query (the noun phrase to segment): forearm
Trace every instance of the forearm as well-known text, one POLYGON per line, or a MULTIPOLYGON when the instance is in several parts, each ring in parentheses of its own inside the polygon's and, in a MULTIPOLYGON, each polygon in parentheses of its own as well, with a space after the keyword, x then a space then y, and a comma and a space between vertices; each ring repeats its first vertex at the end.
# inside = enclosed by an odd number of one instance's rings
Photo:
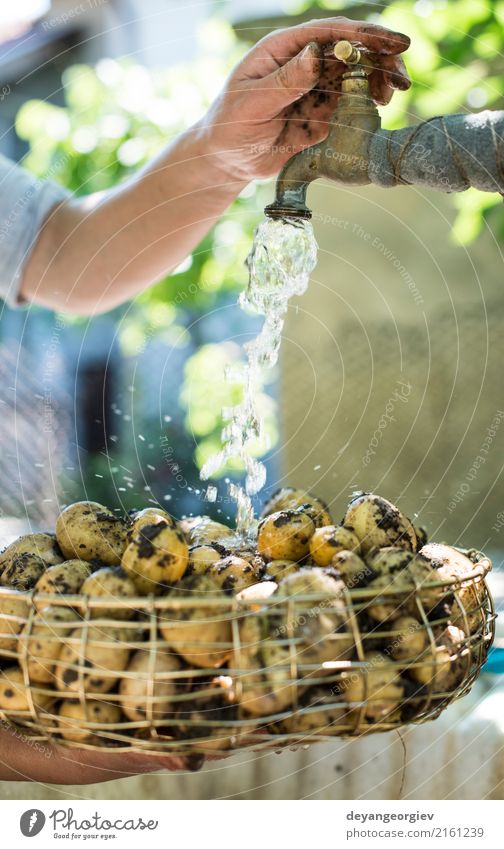
POLYGON ((193 249, 245 185, 243 181, 234 180, 207 149, 203 131, 197 126, 182 135, 137 175, 115 190, 64 203, 48 217, 26 267, 21 292, 23 297, 62 312, 92 314, 109 310, 140 292, 173 270, 193 249))

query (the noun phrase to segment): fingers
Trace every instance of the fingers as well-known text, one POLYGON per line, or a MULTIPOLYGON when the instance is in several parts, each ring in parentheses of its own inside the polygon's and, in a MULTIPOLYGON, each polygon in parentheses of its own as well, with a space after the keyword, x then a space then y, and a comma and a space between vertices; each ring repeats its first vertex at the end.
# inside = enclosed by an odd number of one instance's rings
POLYGON ((384 80, 390 88, 398 90, 405 90, 410 87, 411 82, 402 57, 398 56, 383 56, 379 58, 379 66, 383 73, 384 80))
MULTIPOLYGON (((257 96, 256 100, 258 116, 266 121, 276 117, 288 106, 299 99, 316 85, 320 75, 321 67, 321 51, 316 43, 311 42, 304 47, 302 51, 272 73, 261 79, 254 81, 253 90, 257 96)), ((246 111, 250 112, 250 103, 246 111)))
POLYGON ((389 103, 393 94, 393 88, 388 83, 382 71, 377 69, 369 77, 369 85, 370 93, 376 104, 385 105, 389 103))

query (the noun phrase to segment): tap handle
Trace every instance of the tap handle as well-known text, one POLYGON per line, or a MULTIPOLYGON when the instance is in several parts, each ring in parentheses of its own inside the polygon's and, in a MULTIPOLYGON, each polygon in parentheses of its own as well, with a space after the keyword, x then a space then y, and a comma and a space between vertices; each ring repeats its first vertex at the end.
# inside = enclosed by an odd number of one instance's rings
POLYGON ((334 46, 334 54, 337 59, 349 65, 358 64, 361 62, 362 55, 360 49, 347 40, 340 40, 334 46))

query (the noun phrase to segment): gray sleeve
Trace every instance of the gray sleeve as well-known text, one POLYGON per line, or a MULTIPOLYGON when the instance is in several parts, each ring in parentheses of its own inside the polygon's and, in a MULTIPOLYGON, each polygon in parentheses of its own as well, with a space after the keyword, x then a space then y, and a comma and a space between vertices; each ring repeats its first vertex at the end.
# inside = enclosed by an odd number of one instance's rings
POLYGON ((11 307, 19 306, 22 302, 19 293, 24 270, 42 224, 53 207, 71 196, 70 192, 52 181, 42 181, 0 154, 0 297, 11 307))

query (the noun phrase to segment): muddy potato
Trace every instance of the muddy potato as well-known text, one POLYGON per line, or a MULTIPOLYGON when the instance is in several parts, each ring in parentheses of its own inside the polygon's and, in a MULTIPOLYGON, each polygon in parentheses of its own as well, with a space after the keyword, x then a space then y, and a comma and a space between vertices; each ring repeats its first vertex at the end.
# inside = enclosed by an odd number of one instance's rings
POLYGON ((21 591, 28 591, 34 588, 37 582, 46 570, 46 562, 39 555, 28 553, 22 553, 14 556, 11 561, 5 568, 0 579, 0 584, 21 591))
POLYGON ((397 573, 381 575, 371 581, 367 586, 369 590, 373 590, 376 597, 371 600, 366 600, 366 606, 365 610, 374 621, 380 623, 397 618, 402 613, 405 606, 409 609, 410 604, 414 601, 414 586, 397 573))
POLYGON ((174 528, 163 522, 157 524, 144 526, 137 535, 127 547, 122 558, 122 566, 134 583, 139 593, 160 595, 183 576, 189 562, 189 549, 184 535, 178 528, 174 528))
POLYGON ((214 581, 223 591, 228 593, 235 592, 257 583, 261 580, 264 574, 264 563, 260 557, 254 558, 254 562, 249 561, 237 556, 231 555, 217 561, 209 570, 209 574, 214 581))
POLYGON ((24 626, 30 610, 30 601, 28 597, 18 592, 13 591, 5 595, 0 595, 0 652, 5 651, 16 651, 18 636, 24 626))
POLYGON ((323 567, 329 566, 332 562, 334 555, 345 550, 353 551, 358 554, 360 550, 360 544, 358 539, 353 532, 342 526, 330 525, 316 529, 310 540, 310 556, 316 565, 323 567))
POLYGON ((181 670, 181 661, 168 649, 158 648, 153 659, 148 649, 140 649, 133 654, 126 671, 128 674, 122 678, 119 687, 119 693, 123 698, 121 702, 122 711, 129 720, 134 722, 149 719, 159 720, 165 717, 174 710, 174 705, 170 700, 177 692, 177 681, 175 677, 162 677, 167 673, 173 673, 181 670))
POLYGON ((397 507, 385 499, 372 493, 364 493, 357 496, 350 502, 343 522, 344 526, 353 531, 360 541, 363 553, 374 547, 393 546, 413 551, 417 550, 417 541, 413 525, 407 517, 403 515, 397 507))
POLYGON ((161 634, 166 642, 191 665, 203 668, 213 668, 222 666, 230 657, 232 650, 232 633, 229 615, 229 607, 226 603, 224 594, 208 574, 189 576, 179 583, 175 590, 177 596, 200 599, 202 603, 177 610, 168 610, 159 613, 159 626, 161 634), (203 606, 204 599, 223 599, 223 606, 203 606))
POLYGON ((282 606, 281 611, 275 614, 276 632, 280 639, 286 639, 291 633, 296 642, 297 660, 299 664, 308 664, 347 660, 353 656, 354 642, 347 616, 346 606, 342 597, 343 583, 329 575, 322 568, 303 568, 281 581, 277 593, 278 599, 291 599, 291 615, 287 606, 282 606), (319 599, 312 601, 298 601, 297 596, 307 596, 316 593, 319 599), (290 614, 293 618, 290 626, 290 614))
POLYGON ((438 580, 447 581, 453 578, 456 582, 453 587, 455 597, 451 605, 451 623, 456 627, 469 630, 469 633, 473 634, 485 625, 486 613, 484 608, 485 592, 484 579, 463 581, 464 576, 474 571, 476 567, 466 555, 449 546, 432 543, 425 545, 420 553, 429 560, 436 574, 438 580))
POLYGON ((100 694, 106 693, 113 689, 118 679, 117 673, 124 671, 128 664, 131 649, 126 643, 136 638, 133 631, 125 627, 120 629, 90 626, 85 640, 82 628, 72 631, 62 646, 55 672, 56 683, 59 690, 77 692, 81 691, 81 675, 83 688, 86 693, 100 694))
POLYGON ((133 618, 135 612, 134 608, 120 608, 121 599, 136 597, 138 593, 134 582, 121 567, 104 567, 94 572, 86 578, 81 588, 81 594, 90 598, 110 599, 110 607, 89 607, 91 618, 110 618, 120 620, 127 620, 133 618))
POLYGON ((369 615, 376 621, 381 622, 391 617, 397 617, 400 608, 414 616, 419 616, 418 598, 420 598, 427 611, 432 610, 446 598, 447 592, 444 587, 432 586, 439 578, 430 561, 420 553, 403 552, 395 547, 388 547, 377 551, 370 552, 366 559, 367 564, 378 576, 368 583, 369 589, 374 589, 378 595, 385 591, 383 597, 377 604, 371 603, 368 609, 369 615))
POLYGON ((300 511, 287 510, 270 514, 260 521, 258 528, 257 546, 259 554, 270 560, 284 559, 297 561, 301 560, 308 555, 309 551, 310 540, 315 530, 315 526, 311 518, 306 514, 300 511))
POLYGON ((265 578, 270 578, 276 581, 281 580, 289 575, 298 571, 300 567, 296 561, 280 559, 278 560, 271 560, 266 565, 265 578))
POLYGON ((133 540, 140 530, 147 525, 154 525, 163 522, 176 529, 177 524, 171 515, 161 508, 150 507, 142 510, 136 511, 130 514, 129 519, 131 523, 128 527, 127 532, 127 539, 128 543, 133 540))
POLYGON ((234 535, 233 530, 226 525, 213 520, 206 516, 199 516, 181 520, 179 524, 181 528, 188 538, 191 545, 211 545, 215 543, 220 543, 225 546, 227 540, 234 535))
POLYGON ((429 645, 425 652, 409 670, 410 677, 433 693, 451 692, 460 684, 470 667, 470 650, 464 646, 465 634, 461 629, 450 625, 444 629, 440 628, 435 635, 436 647, 429 645))
POLYGON ((300 508, 307 512, 317 528, 332 524, 332 519, 326 504, 319 498, 303 490, 289 487, 284 487, 272 495, 265 504, 261 516, 265 517, 273 513, 300 508))
POLYGON ((19 658, 25 658, 28 674, 30 681, 42 684, 54 683, 54 667, 60 654, 64 638, 69 635, 79 618, 75 611, 69 608, 57 606, 47 606, 36 613, 30 626, 26 625, 21 632, 18 643, 19 658))
POLYGON ((405 615, 399 617, 391 623, 390 630, 399 632, 394 637, 390 637, 389 646, 389 651, 394 660, 399 661, 409 661, 417 658, 424 652, 428 645, 429 641, 428 635, 425 626, 413 617, 405 615))
POLYGON ((340 687, 343 698, 347 701, 352 711, 360 711, 363 701, 364 705, 363 717, 370 722, 379 722, 389 718, 399 707, 404 694, 404 685, 400 678, 397 668, 380 652, 365 653, 364 659, 367 666, 342 672, 340 687))
POLYGON ((218 544, 212 545, 195 545, 190 547, 189 552, 189 563, 186 572, 187 575, 194 574, 204 574, 218 561, 227 554, 227 550, 218 544))
POLYGON ((100 729, 94 729, 85 725, 95 723, 102 725, 113 725, 121 721, 121 711, 117 704, 102 701, 87 699, 85 703, 65 699, 61 703, 58 712, 59 718, 56 731, 66 740, 77 743, 91 743, 96 744, 103 740, 106 744, 106 739, 100 735, 100 729))
POLYGON ((41 558, 47 566, 62 562, 64 558, 57 544, 55 535, 46 533, 35 533, 33 534, 23 535, 5 548, 0 555, 0 576, 11 563, 14 558, 20 555, 28 554, 32 554, 41 558))
MULTIPOLYGON (((82 585, 86 579, 91 573, 91 565, 85 561, 79 560, 70 560, 47 568, 38 580, 35 588, 36 594, 73 595, 79 593, 82 585)), ((35 596, 34 601, 35 606, 39 608, 46 606, 50 603, 46 600, 39 602, 35 596)))
POLYGON ((344 550, 337 553, 333 558, 331 562, 331 566, 340 576, 346 587, 350 589, 364 586, 375 576, 372 570, 361 557, 353 551, 344 550))
POLYGON ((301 698, 300 709, 289 716, 280 723, 280 730, 284 733, 298 733, 303 736, 319 736, 340 735, 349 729, 349 709, 344 703, 342 697, 338 694, 332 693, 330 689, 321 686, 312 688, 301 698))
MULTIPOLYGON (((0 672, 0 709, 7 712, 12 711, 30 711, 30 701, 29 692, 25 684, 24 676, 22 670, 17 666, 11 666, 0 672)), ((43 711, 52 701, 54 696, 37 692, 30 688, 31 695, 36 712, 43 711)))
POLYGON ((98 503, 90 501, 83 501, 69 505, 58 517, 56 525, 56 535, 58 543, 67 560, 74 558, 89 561, 96 559, 100 560, 106 565, 118 565, 127 542, 126 536, 127 528, 125 521, 106 507, 98 503))
MULTIPOLYGON (((260 616, 254 615, 243 618, 239 624, 240 640, 240 647, 236 649, 232 662, 233 669, 240 670, 236 672, 237 690, 240 695, 240 702, 242 710, 251 716, 266 716, 280 712, 292 704, 296 695, 296 686, 291 679, 291 660, 289 647, 281 645, 263 636, 268 632, 267 620, 260 616)), ((297 686, 298 693, 302 692, 303 686, 297 686)))

